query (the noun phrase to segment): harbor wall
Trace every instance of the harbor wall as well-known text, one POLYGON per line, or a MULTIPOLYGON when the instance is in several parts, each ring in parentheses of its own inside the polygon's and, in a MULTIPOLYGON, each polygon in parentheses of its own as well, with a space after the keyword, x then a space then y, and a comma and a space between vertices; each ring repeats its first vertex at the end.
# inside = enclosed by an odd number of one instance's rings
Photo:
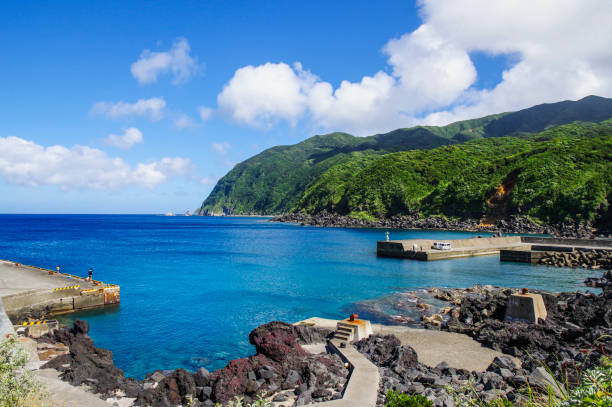
POLYGON ((493 237, 461 239, 421 239, 390 241, 381 241, 377 242, 377 256, 388 257, 404 258, 427 261, 492 254, 497 254, 501 249, 519 247, 523 245, 520 236, 509 236, 505 237, 493 237), (451 242, 451 250, 440 250, 432 249, 434 242, 451 242))
POLYGON ((115 285, 55 271, 3 260, 0 263, 0 300, 3 304, 2 311, 15 325, 34 319, 41 319, 58 315, 119 304, 120 300, 120 287, 115 285))
POLYGON ((557 245, 587 247, 607 249, 612 249, 612 239, 585 239, 563 238, 528 236, 522 236, 521 238, 522 242, 537 245, 557 245))

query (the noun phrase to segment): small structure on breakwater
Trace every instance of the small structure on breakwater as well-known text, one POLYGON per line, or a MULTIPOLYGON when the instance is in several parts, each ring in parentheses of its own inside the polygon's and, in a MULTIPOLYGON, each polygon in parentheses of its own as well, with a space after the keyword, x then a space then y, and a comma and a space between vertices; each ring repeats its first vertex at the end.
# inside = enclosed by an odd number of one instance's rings
POLYGON ((334 338, 346 342, 351 342, 366 338, 372 334, 372 327, 369 320, 358 319, 358 314, 351 314, 349 318, 337 322, 336 329, 334 333, 334 338))
POLYGON ((510 320, 526 321, 527 322, 537 324, 539 320, 546 320, 547 316, 547 311, 541 294, 530 293, 528 289, 524 288, 521 293, 512 294, 509 298, 506 312, 505 319, 510 320))
POLYGON ((0 297, 6 314, 15 325, 22 325, 26 320, 25 315, 30 315, 46 317, 120 304, 120 286, 113 284, 109 284, 83 277, 62 273, 56 271, 22 264, 10 261, 0 260, 0 297))

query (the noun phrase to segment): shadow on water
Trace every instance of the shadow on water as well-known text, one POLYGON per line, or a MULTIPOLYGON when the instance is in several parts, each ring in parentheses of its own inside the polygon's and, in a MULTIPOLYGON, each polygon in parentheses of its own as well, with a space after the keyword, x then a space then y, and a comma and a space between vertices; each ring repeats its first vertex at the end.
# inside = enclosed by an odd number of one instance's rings
POLYGON ((79 319, 86 320, 93 317, 102 317, 120 313, 120 303, 115 305, 108 305, 103 308, 87 310, 83 310, 73 314, 66 314, 57 316, 56 318, 60 324, 71 326, 74 320, 79 319))

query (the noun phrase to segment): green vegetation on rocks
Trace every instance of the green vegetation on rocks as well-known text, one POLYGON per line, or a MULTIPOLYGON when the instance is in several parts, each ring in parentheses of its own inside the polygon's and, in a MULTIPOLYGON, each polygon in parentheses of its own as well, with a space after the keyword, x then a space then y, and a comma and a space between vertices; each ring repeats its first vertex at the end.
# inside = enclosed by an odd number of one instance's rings
POLYGON ((385 407, 430 407, 434 404, 424 396, 419 394, 409 395, 400 393, 396 391, 388 391, 386 395, 386 402, 385 407))
POLYGON ((446 146, 430 150, 394 153, 356 163, 351 161, 331 168, 307 189, 296 209, 311 214, 326 211, 344 215, 361 216, 365 214, 378 218, 417 212, 427 216, 437 215, 478 218, 488 211, 488 200, 496 194, 500 185, 511 187, 506 210, 512 213, 519 213, 547 223, 567 221, 571 218, 576 221, 592 221, 598 211, 607 211, 607 198, 612 190, 612 121, 599 124, 577 123, 562 126, 531 136, 481 139, 458 145, 446 146))
POLYGON ((0 405, 6 407, 44 407, 49 406, 48 397, 42 386, 36 379, 31 371, 25 368, 29 358, 26 350, 21 345, 16 338, 10 337, 0 341, 0 405))

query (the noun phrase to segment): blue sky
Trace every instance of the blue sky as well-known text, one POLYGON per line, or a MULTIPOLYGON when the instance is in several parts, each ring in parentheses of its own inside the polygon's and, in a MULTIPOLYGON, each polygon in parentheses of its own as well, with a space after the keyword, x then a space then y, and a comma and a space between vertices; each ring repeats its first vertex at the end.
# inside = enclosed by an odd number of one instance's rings
POLYGON ((296 143, 312 135, 339 130, 362 136, 422 123, 436 124, 563 99, 576 99, 591 93, 612 97, 610 24, 585 24, 598 19, 610 22, 610 5, 602 1, 569 2, 565 7, 517 1, 501 1, 493 6, 482 0, 424 1, 418 3, 393 1, 277 2, 119 2, 4 2, 0 7, 0 41, 2 60, 0 87, 0 213, 155 213, 196 209, 218 180, 235 164, 273 145, 296 143))

